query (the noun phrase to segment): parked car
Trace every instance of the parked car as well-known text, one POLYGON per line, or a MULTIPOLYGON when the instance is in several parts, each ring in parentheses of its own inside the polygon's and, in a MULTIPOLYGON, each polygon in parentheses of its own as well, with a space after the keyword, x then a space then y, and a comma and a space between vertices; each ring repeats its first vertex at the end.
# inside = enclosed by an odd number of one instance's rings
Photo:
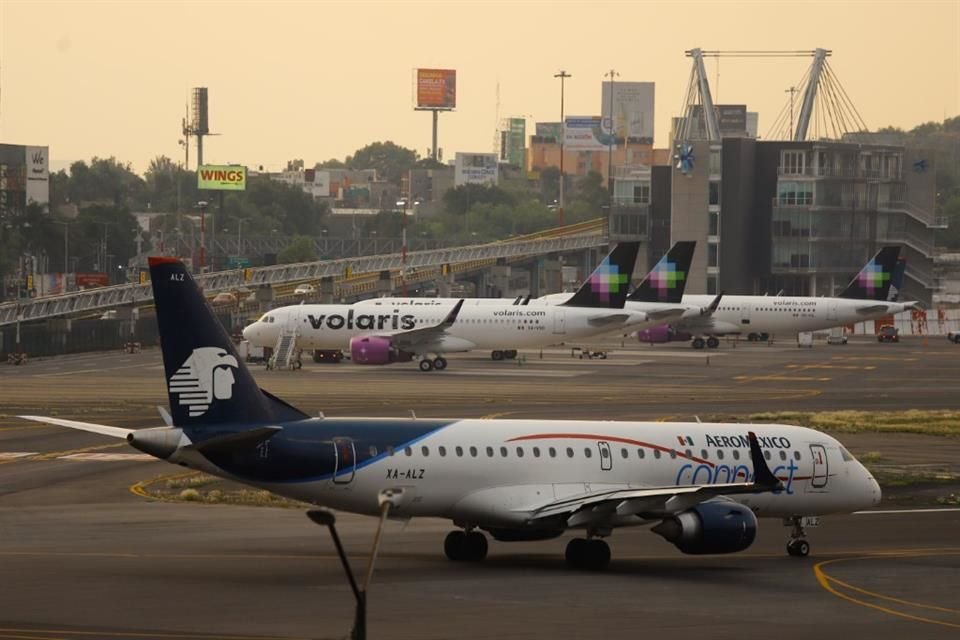
POLYGON ((899 331, 894 325, 882 325, 877 336, 878 342, 899 342, 899 331))
POLYGON ((947 335, 948 340, 956 344, 960 344, 960 331, 950 331, 947 335))
POLYGON ((316 293, 316 287, 311 284, 302 284, 297 286, 293 292, 295 296, 307 296, 312 295, 316 293))

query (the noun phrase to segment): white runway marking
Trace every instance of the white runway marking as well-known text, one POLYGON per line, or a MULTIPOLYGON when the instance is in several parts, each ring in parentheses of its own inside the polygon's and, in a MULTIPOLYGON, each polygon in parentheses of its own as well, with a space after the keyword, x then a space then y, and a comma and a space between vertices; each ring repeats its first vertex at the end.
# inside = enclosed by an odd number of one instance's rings
POLYGON ((38 455, 38 452, 0 452, 0 459, 13 459, 38 455))
POLYGON ((65 460, 90 461, 147 461, 157 459, 147 454, 132 454, 110 453, 78 453, 59 457, 56 459, 65 460))
POLYGON ((942 508, 926 508, 910 509, 888 510, 881 510, 861 511, 853 512, 853 515, 877 515, 900 514, 934 513, 951 512, 960 512, 960 507, 946 507, 942 508))

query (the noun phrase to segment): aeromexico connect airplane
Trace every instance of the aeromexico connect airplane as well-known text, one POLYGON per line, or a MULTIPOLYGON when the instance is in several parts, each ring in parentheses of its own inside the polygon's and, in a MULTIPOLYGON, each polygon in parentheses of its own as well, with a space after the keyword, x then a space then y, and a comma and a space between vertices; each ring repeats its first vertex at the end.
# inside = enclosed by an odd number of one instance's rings
POLYGON ((407 299, 398 303, 393 299, 382 299, 371 304, 337 305, 304 304, 274 309, 244 329, 242 336, 256 346, 269 347, 275 346, 282 331, 297 331, 297 345, 304 349, 348 350, 354 363, 378 365, 409 361, 416 357, 420 358, 419 368, 424 371, 445 369, 448 361, 440 354, 476 350, 514 350, 518 348, 535 348, 622 329, 632 330, 654 325, 681 314, 681 309, 665 309, 650 313, 623 309, 639 246, 639 242, 625 242, 616 246, 575 294, 562 305, 537 308, 517 305, 508 300, 494 302, 458 299, 407 299))
MULTIPOLYGON (((902 279, 904 262, 898 262, 899 246, 888 246, 882 248, 853 279, 839 297, 722 295, 718 297, 706 295, 683 295, 681 304, 688 308, 682 317, 667 324, 639 331, 638 336, 641 342, 662 342, 693 339, 692 346, 699 349, 705 347, 716 348, 719 344, 717 336, 741 334, 795 335, 802 332, 818 331, 875 319, 916 308, 916 302, 898 302, 890 299, 891 284, 902 279)), ((654 311, 658 305, 637 301, 631 294, 626 305, 627 309, 654 311)), ((666 304, 672 308, 675 300, 666 304)))
POLYGON ((170 404, 169 426, 136 430, 48 417, 27 416, 23 418, 126 439, 133 447, 167 461, 308 502, 361 514, 379 514, 379 499, 390 494, 394 517, 437 517, 451 520, 456 528, 445 538, 444 551, 452 561, 480 561, 488 554, 487 534, 502 542, 552 539, 571 529, 584 533, 567 544, 565 557, 571 566, 600 569, 609 564, 610 550, 604 539, 619 527, 647 525, 686 554, 725 553, 745 550, 755 540, 759 517, 788 518, 794 525, 788 553, 801 556, 810 552, 803 528, 805 517, 854 511, 880 502, 880 488, 869 472, 829 435, 799 426, 710 423, 384 418, 312 418, 259 388, 182 263, 175 258, 152 258, 149 262, 170 404))

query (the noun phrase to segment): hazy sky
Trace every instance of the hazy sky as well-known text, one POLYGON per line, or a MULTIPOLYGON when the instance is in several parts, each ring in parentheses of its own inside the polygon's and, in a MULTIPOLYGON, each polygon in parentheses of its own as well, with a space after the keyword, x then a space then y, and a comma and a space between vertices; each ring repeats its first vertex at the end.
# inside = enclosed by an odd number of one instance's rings
MULTIPOLYGON (((430 144, 430 114, 413 111, 413 73, 417 67, 454 68, 458 73, 457 111, 440 115, 440 145, 449 159, 455 151, 492 151, 497 117, 528 116, 529 123, 559 119, 559 82, 552 75, 563 68, 574 76, 566 82, 566 114, 599 114, 602 74, 615 67, 622 80, 656 82, 656 145, 666 146, 670 117, 681 109, 690 70, 686 49, 832 49, 831 65, 871 130, 890 124, 907 128, 960 113, 960 0, 835 1, 638 1, 606 2, 499 0, 280 2, 194 0, 190 2, 0 0, 0 142, 49 145, 52 169, 93 156, 115 156, 142 172, 152 157, 162 154, 181 159, 180 123, 190 86, 209 86, 211 129, 223 135, 206 139, 206 162, 235 162, 277 170, 290 158, 302 158, 308 163, 346 155, 369 142, 389 139, 425 154, 430 144)), ((788 100, 784 91, 803 77, 809 58, 723 61, 707 61, 716 102, 741 103, 760 113, 761 136, 788 100)))

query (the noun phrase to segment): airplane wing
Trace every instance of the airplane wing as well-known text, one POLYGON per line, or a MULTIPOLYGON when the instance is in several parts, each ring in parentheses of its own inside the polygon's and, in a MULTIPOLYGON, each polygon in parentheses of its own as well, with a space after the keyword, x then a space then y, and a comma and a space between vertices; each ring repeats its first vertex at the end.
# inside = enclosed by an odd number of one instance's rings
POLYGON ((715 498, 740 494, 762 493, 782 489, 782 483, 771 472, 764 459, 755 434, 751 431, 748 435, 755 477, 753 482, 660 487, 637 489, 615 489, 574 496, 530 508, 532 521, 563 518, 567 527, 581 526, 607 520, 615 516, 626 516, 635 515, 647 518, 659 518, 689 509, 701 503, 715 498))
POLYGON ((614 314, 593 316, 587 319, 588 324, 592 326, 618 325, 625 322, 631 318, 630 314, 623 313, 621 314, 614 314))
POLYGON ((374 334, 383 337, 388 337, 399 349, 409 349, 421 343, 430 342, 442 336, 446 330, 454 324, 464 303, 461 298, 443 320, 435 325, 420 327, 409 330, 374 334))
POLYGON ((649 319, 662 323, 668 323, 672 320, 683 316, 687 309, 687 307, 678 307, 664 308, 648 311, 644 311, 649 319))
POLYGON ((889 308, 889 306, 885 304, 875 304, 873 305, 860 306, 856 308, 856 313, 866 315, 886 312, 889 308))
POLYGON ((27 420, 91 432, 116 438, 120 438, 124 439, 135 430, 99 424, 75 421, 42 416, 32 416, 22 415, 17 417, 19 417, 27 420))

